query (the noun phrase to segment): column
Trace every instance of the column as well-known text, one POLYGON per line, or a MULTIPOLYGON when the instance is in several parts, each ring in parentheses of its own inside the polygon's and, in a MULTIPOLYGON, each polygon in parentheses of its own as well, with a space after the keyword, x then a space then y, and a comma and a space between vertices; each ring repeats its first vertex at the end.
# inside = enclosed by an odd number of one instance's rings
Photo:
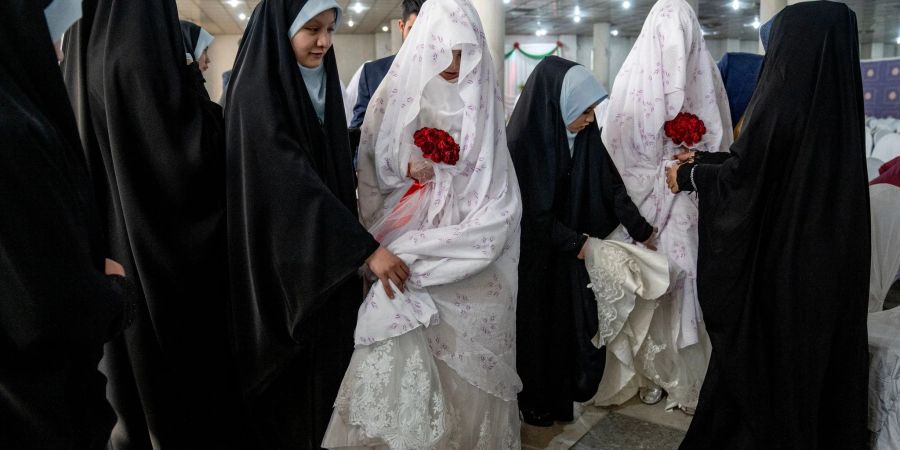
MULTIPOLYGON (((759 22, 762 24, 766 23, 787 5, 787 0, 761 0, 760 5, 759 22)), ((759 47, 759 53, 764 53, 764 49, 760 40, 759 47)))
POLYGON ((505 29, 505 14, 504 7, 501 1, 497 0, 473 0, 473 5, 480 16, 486 38, 487 45, 489 49, 494 63, 499 85, 500 92, 504 93, 505 77, 505 73, 504 50, 506 30, 505 29))
POLYGON ((391 46, 392 54, 397 54, 399 51, 402 44, 402 34, 397 24, 398 19, 390 19, 387 24, 390 29, 391 46))
POLYGON ((872 42, 870 48, 869 59, 879 59, 884 57, 884 50, 885 44, 882 42, 872 42))
POLYGON ((608 23, 593 23, 593 72, 596 77, 607 90, 611 89, 609 75, 609 50, 611 37, 610 32, 611 25, 608 23))
POLYGON ((741 41, 738 39, 725 39, 725 52, 741 52, 741 41))

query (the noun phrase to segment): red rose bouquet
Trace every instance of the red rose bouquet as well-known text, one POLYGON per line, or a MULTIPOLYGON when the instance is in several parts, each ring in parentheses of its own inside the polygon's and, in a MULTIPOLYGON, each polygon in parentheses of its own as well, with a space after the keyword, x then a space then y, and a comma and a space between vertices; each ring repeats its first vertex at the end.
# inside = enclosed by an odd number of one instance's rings
POLYGON ((707 130, 704 123, 700 118, 693 114, 681 112, 672 120, 665 122, 664 129, 666 136, 671 139, 677 145, 682 145, 686 147, 691 148, 700 142, 707 130))
POLYGON ((414 133, 414 144, 421 149, 425 159, 429 159, 435 163, 442 163, 450 165, 455 165, 459 159, 459 146, 450 134, 443 130, 425 127, 420 129, 414 133))

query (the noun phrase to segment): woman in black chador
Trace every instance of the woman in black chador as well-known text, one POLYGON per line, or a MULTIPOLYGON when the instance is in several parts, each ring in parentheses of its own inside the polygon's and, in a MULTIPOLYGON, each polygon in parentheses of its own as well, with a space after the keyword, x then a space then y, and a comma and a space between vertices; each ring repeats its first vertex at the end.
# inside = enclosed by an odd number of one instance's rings
POLYGON ((864 121, 856 15, 843 3, 818 1, 789 6, 775 18, 759 82, 745 114, 743 130, 724 162, 702 157, 669 171, 668 183, 673 190, 696 191, 700 201, 698 281, 699 297, 713 351, 696 414, 681 448, 801 449, 806 448, 862 449, 867 447, 867 347, 866 322, 870 259, 870 232, 866 166, 863 151, 864 121))
POLYGON ((106 380, 98 370, 104 343, 122 332, 133 315, 121 265, 106 259, 107 252, 75 122, 52 44, 81 13, 74 0, 4 0, 0 5, 0 148, 3 157, 0 163, 0 319, 0 449, 105 449, 116 418, 106 399, 106 380))
POLYGON ((547 427, 556 421, 573 420, 573 402, 588 400, 595 394, 604 369, 605 350, 595 348, 591 342, 597 331, 597 308, 583 260, 587 236, 605 238, 622 223, 636 241, 651 244, 653 228, 641 215, 629 197, 621 179, 600 138, 600 131, 594 122, 594 107, 607 97, 605 90, 586 68, 571 61, 552 56, 543 60, 529 77, 507 127, 508 144, 520 182, 523 201, 522 240, 517 311, 517 370, 523 382, 523 390, 519 395, 519 404, 526 423, 547 427))
POLYGON ((140 295, 135 324, 125 335, 106 346, 103 368, 110 380, 109 398, 119 417, 111 439, 111 448, 228 448, 239 423, 237 388, 230 359, 227 325, 227 270, 225 228, 225 166, 221 115, 196 79, 196 66, 185 65, 185 51, 175 0, 84 0, 84 17, 65 35, 65 78, 76 114, 90 174, 102 214, 111 254, 138 282, 140 295))
POLYGON ((354 327, 363 291, 358 271, 364 263, 387 284, 388 276, 401 289, 408 273, 401 260, 381 247, 358 221, 354 174, 336 60, 331 45, 333 32, 340 20, 340 9, 334 0, 267 0, 259 4, 248 25, 228 86, 226 116, 228 239, 231 285, 233 337, 244 401, 249 410, 255 449, 304 449, 319 448, 329 420, 336 395, 353 350, 354 327))

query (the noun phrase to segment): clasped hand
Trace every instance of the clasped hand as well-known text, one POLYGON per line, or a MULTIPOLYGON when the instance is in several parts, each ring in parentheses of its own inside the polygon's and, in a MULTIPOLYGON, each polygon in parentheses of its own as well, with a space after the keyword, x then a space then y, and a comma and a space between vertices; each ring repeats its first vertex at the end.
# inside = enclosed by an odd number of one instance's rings
POLYGON ((666 183, 672 193, 676 193, 681 192, 677 182, 677 173, 680 166, 685 163, 693 162, 696 152, 696 151, 685 149, 680 153, 676 154, 672 159, 678 162, 670 166, 666 169, 666 183))
POLYGON ((398 257, 384 247, 380 246, 366 261, 369 270, 381 281, 386 294, 390 299, 394 299, 394 293, 390 283, 391 281, 399 289, 401 293, 405 291, 405 283, 410 274, 410 270, 406 264, 398 257))

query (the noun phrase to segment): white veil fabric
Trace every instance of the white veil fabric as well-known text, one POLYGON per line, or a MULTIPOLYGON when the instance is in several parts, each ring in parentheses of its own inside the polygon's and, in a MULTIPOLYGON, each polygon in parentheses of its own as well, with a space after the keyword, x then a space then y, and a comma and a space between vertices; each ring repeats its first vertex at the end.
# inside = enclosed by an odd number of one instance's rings
MULTIPOLYGON (((441 324, 429 329, 429 342, 436 357, 444 361, 470 383, 505 400, 514 400, 522 385, 515 371, 515 306, 521 201, 516 177, 507 148, 502 100, 478 15, 466 0, 432 0, 426 2, 412 31, 385 78, 370 101, 361 135, 359 154, 359 196, 362 222, 369 228, 391 212, 413 181, 407 176, 407 164, 421 152, 413 143, 413 133, 421 127, 446 128, 461 147, 457 165, 436 164, 421 224, 385 246, 410 264, 409 291, 425 292, 436 302, 441 324), (462 50, 459 78, 455 84, 445 83, 438 75, 452 63, 452 49, 462 50), (454 112, 439 111, 441 100, 426 102, 428 96, 446 96, 448 91, 458 91, 462 109, 454 112)), ((357 345, 390 337, 391 323, 369 322, 363 309, 358 327, 371 332, 364 336, 357 333, 357 345), (377 329, 382 335, 372 336, 377 329)), ((370 306, 390 301, 385 297, 371 294, 365 303, 370 306)), ((375 293, 382 291, 380 284, 373 287, 375 293)))
POLYGON ((634 45, 615 80, 602 127, 602 139, 619 171, 630 195, 646 219, 658 229, 659 251, 668 257, 673 273, 669 293, 661 298, 653 317, 654 327, 668 336, 656 336, 654 346, 662 346, 675 360, 668 363, 669 370, 660 370, 656 383, 670 390, 670 402, 694 407, 709 355, 688 357, 691 363, 679 362, 678 352, 693 346, 709 348, 696 291, 697 235, 698 212, 696 200, 685 194, 672 194, 666 184, 665 172, 680 148, 664 135, 664 124, 681 112, 693 113, 705 122, 707 133, 693 149, 710 152, 727 151, 733 140, 727 95, 715 62, 707 50, 695 13, 684 0, 659 0, 652 8, 634 45), (685 364, 704 366, 683 371, 685 364))
POLYGON ((340 389, 323 447, 331 448, 370 446, 393 448, 481 448, 512 449, 520 447, 517 396, 522 384, 516 372, 515 307, 520 234, 521 198, 506 141, 502 100, 478 15, 468 0, 428 0, 421 9, 416 24, 370 102, 361 132, 358 162, 361 220, 384 246, 404 260, 412 271, 403 294, 395 290, 395 299, 388 299, 379 280, 373 285, 359 311, 354 340, 357 347, 340 389), (433 177, 414 193, 407 165, 424 161, 412 135, 423 127, 442 129, 451 135, 461 148, 456 165, 433 163, 433 177), (452 64, 452 50, 462 51, 458 81, 448 83, 439 74, 452 64))

